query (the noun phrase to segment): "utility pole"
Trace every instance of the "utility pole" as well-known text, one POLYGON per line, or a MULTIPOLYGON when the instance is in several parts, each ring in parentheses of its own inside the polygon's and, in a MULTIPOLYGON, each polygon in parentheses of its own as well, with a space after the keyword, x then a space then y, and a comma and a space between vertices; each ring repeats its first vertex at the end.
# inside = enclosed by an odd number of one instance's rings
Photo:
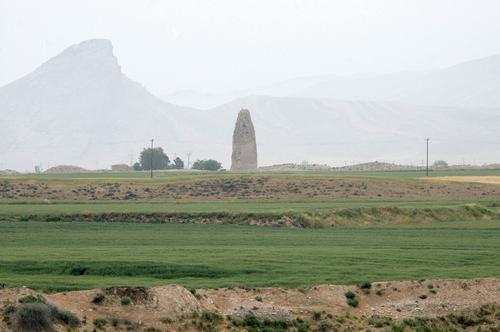
POLYGON ((154 152, 153 148, 154 144, 154 139, 151 139, 151 149, 150 166, 150 177, 153 178, 153 160, 154 152))
POLYGON ((431 139, 427 138, 425 139, 426 141, 426 176, 429 176, 429 140, 431 139))

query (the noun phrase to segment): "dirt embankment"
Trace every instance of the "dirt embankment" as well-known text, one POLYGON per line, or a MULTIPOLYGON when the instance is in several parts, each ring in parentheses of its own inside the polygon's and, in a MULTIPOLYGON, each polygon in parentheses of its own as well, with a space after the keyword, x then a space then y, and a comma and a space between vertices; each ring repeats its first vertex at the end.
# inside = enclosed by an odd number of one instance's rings
POLYGON ((491 202, 487 204, 469 204, 450 207, 410 208, 388 207, 358 208, 350 208, 332 209, 313 212, 254 213, 209 212, 177 213, 158 212, 154 213, 133 212, 129 213, 70 213, 48 214, 34 214, 1 216, 0 220, 5 221, 75 222, 112 222, 135 223, 161 223, 208 224, 251 225, 260 226, 300 228, 320 228, 350 226, 348 227, 387 224, 423 224, 433 222, 451 222, 459 220, 480 221, 500 221, 500 211, 498 203, 491 202))
POLYGON ((444 182, 440 181, 426 181, 390 179, 348 178, 295 177, 242 176, 188 181, 184 180, 177 180, 170 182, 111 182, 103 183, 86 180, 71 180, 73 181, 9 179, 0 180, 0 199, 36 199, 59 200, 94 200, 177 199, 216 199, 239 198, 285 198, 290 199, 313 198, 374 198, 383 199, 412 198, 440 198, 445 197, 451 199, 478 198, 500 198, 500 188, 493 184, 444 182))
MULTIPOLYGON (((247 330, 260 331, 327 331, 368 329, 373 330, 384 330, 389 329, 401 331, 435 326, 446 329, 497 331, 500 323, 500 278, 469 280, 429 280, 398 282, 380 282, 355 286, 325 285, 302 289, 286 289, 272 288, 252 289, 236 288, 188 290, 180 286, 165 286, 150 288, 115 288, 51 294, 41 294, 47 302, 75 313, 82 323, 73 330, 84 331, 98 330, 117 331, 131 330, 142 331, 243 331, 247 330)), ((0 331, 9 331, 15 323, 15 312, 25 296, 38 294, 30 289, 0 289, 0 299, 4 318, 0 325, 0 331)), ((57 322, 57 330, 66 331, 68 326, 57 322)))

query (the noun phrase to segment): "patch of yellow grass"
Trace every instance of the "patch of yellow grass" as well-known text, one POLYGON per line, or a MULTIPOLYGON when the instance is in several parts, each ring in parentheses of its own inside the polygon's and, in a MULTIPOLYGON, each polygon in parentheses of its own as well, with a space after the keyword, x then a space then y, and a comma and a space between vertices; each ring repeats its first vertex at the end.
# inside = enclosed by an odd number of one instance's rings
POLYGON ((475 183, 494 184, 500 185, 500 176, 444 176, 442 177, 437 177, 427 178, 430 180, 435 180, 459 182, 471 182, 475 183))

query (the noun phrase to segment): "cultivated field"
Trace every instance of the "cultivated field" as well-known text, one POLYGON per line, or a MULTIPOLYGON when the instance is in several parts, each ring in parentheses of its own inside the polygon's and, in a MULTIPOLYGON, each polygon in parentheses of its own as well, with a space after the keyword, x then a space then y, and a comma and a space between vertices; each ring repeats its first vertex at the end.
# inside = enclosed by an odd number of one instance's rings
POLYGON ((432 172, 433 177, 423 178, 423 172, 224 173, 163 172, 152 180, 144 173, 105 173, 0 177, 0 283, 1 331, 17 327, 23 310, 38 306, 57 313, 48 318, 57 330, 218 331, 326 331, 367 329, 401 331, 494 330, 499 324, 500 230, 500 170, 459 172, 432 172), (25 301, 47 301, 51 304, 30 304, 25 301))
MULTIPOLYGON (((278 286, 295 287, 326 283, 348 284, 366 280, 399 280, 429 278, 468 278, 500 276, 498 264, 500 257, 500 187, 495 184, 436 180, 408 176, 408 172, 371 172, 357 177, 349 173, 274 173, 252 174, 167 172, 154 179, 148 179, 144 173, 123 174, 119 177, 87 174, 9 177, 0 178, 0 217, 1 251, 5 253, 0 260, 0 281, 10 285, 56 290, 80 289, 116 285, 157 285, 176 282, 189 287, 254 286, 278 286)), ((484 171, 491 177, 499 172, 484 171)))
POLYGON ((23 286, 51 290, 82 289, 116 285, 147 286, 175 283, 190 287, 267 286, 303 287, 319 284, 343 284, 356 283, 366 280, 412 280, 426 278, 468 278, 500 276, 500 223, 491 221, 458 221, 425 225, 406 225, 357 228, 304 229, 274 228, 234 225, 130 224, 50 222, 0 222, 0 250, 3 254, 0 263, 0 280, 10 286, 23 286))

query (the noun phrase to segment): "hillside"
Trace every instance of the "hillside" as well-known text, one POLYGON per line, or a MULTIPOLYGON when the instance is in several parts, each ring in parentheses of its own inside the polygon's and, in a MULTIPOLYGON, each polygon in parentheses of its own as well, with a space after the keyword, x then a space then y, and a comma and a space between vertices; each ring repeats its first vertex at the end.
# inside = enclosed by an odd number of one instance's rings
POLYGON ((108 164, 129 160, 132 153, 138 154, 140 148, 146 145, 151 137, 172 141, 183 134, 191 134, 190 129, 184 125, 180 126, 185 112, 193 111, 163 102, 152 95, 140 85, 124 75, 113 52, 111 43, 106 40, 89 40, 68 48, 60 54, 43 64, 30 74, 0 89, 0 106, 2 139, 0 143, 0 155, 9 155, 9 160, 2 161, 10 168, 23 169, 32 169, 33 165, 42 162, 45 168, 57 164, 73 164, 87 168, 94 168, 108 164))

